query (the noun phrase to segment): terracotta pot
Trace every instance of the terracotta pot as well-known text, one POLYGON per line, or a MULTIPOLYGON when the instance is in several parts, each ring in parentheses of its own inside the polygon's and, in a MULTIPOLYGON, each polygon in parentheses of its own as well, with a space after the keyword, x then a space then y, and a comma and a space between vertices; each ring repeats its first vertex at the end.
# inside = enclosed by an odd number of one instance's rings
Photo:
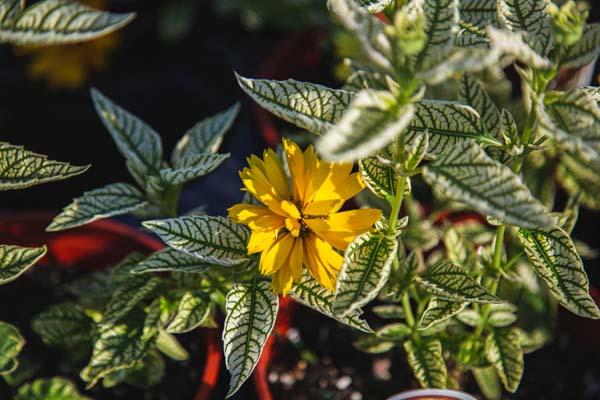
MULTIPOLYGON (((105 220, 97 221, 81 227, 61 232, 44 232, 54 214, 41 212, 40 213, 0 215, 0 243, 34 247, 45 245, 49 248, 47 253, 34 268, 46 268, 52 266, 67 268, 100 269, 118 262, 130 253, 135 251, 143 253, 148 253, 162 249, 165 245, 155 238, 127 225, 111 220, 105 220)), ((221 367, 222 354, 219 334, 214 330, 207 330, 203 336, 206 342, 206 355, 203 374, 193 400, 209 400, 216 385, 221 367)))
POLYGON ((395 395, 386 400, 476 400, 474 397, 463 392, 456 391, 452 390, 440 389, 419 389, 405 392, 395 395))

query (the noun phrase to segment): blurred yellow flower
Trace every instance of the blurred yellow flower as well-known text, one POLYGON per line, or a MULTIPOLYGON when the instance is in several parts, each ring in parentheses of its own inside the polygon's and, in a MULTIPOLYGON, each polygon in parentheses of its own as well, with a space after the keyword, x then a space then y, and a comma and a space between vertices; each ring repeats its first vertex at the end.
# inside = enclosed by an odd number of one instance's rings
MULTIPOLYGON (((33 79, 45 80, 51 88, 60 88, 75 89, 85 84, 92 73, 104 70, 107 66, 110 53, 118 46, 119 40, 118 33, 112 33, 97 39, 75 44, 41 47, 32 47, 20 46, 15 48, 16 55, 31 56, 27 69, 28 76, 33 79)), ((81 0, 80 2, 100 10, 105 9, 106 0, 81 0)))
POLYGON ((259 267, 261 274, 272 277, 272 288, 275 293, 287 294, 294 282, 300 282, 304 267, 328 290, 333 291, 344 258, 337 250, 344 250, 356 236, 372 229, 373 224, 381 217, 381 210, 369 209, 339 211, 346 200, 357 194, 364 186, 359 174, 352 172, 352 163, 330 163, 318 159, 312 145, 302 152, 296 143, 284 139, 283 147, 292 182, 287 178, 282 161, 273 150, 266 150, 262 159, 254 155, 248 159, 249 166, 239 173, 245 187, 262 205, 238 204, 229 209, 229 215, 232 220, 249 226, 252 232, 248 245, 248 254, 261 253, 259 267))

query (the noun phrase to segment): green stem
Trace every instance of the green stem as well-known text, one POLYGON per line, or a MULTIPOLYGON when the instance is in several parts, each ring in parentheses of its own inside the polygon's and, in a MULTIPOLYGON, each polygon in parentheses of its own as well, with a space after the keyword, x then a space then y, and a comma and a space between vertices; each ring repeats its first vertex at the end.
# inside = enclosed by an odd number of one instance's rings
POLYGON ((503 246, 504 238, 506 227, 502 224, 497 227, 494 250, 493 259, 492 265, 496 273, 500 270, 501 266, 501 258, 503 250, 503 246))
POLYGON ((411 328, 415 326, 415 321, 407 291, 405 292, 402 297, 402 304, 405 317, 407 323, 411 328))
POLYGON ((389 229, 390 234, 393 234, 396 228, 399 218, 400 211, 403 201, 406 181, 405 177, 398 175, 397 178, 396 191, 394 199, 392 205, 392 207, 388 223, 389 229))

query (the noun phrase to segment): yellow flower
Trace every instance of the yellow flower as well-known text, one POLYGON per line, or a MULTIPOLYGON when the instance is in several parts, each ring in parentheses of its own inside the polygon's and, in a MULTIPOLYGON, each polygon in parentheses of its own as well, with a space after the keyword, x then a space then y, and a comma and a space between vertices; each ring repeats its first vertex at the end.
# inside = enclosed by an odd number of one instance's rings
POLYGON ((249 166, 239 173, 245 188, 264 205, 238 204, 228 209, 231 220, 250 226, 251 235, 248 245, 248 254, 261 253, 259 267, 261 274, 272 277, 273 292, 285 294, 290 290, 293 282, 300 282, 304 267, 328 290, 333 291, 344 258, 337 250, 344 251, 356 235, 369 231, 381 215, 381 210, 369 209, 339 211, 346 200, 357 194, 364 186, 358 173, 352 173, 352 163, 330 163, 318 159, 311 145, 303 153, 295 143, 284 139, 283 146, 291 178, 291 183, 285 174, 281 159, 273 150, 265 151, 262 159, 252 155, 248 160, 249 166))
MULTIPOLYGON (((84 85, 92 73, 104 70, 107 66, 110 53, 118 46, 119 40, 118 33, 112 33, 97 39, 80 43, 42 47, 32 47, 20 46, 15 48, 16 54, 20 56, 31 55, 31 60, 27 67, 27 72, 31 79, 46 80, 49 86, 53 88, 60 88, 75 89, 84 85)), ((97 9, 104 9, 106 0, 80 0, 80 2, 97 9)))

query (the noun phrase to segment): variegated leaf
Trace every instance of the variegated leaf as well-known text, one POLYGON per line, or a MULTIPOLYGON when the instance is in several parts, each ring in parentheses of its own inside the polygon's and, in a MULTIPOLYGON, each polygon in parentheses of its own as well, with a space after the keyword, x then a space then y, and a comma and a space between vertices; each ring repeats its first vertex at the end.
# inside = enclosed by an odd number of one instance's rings
POLYGON ((411 68, 416 72, 428 70, 441 63, 452 51, 458 30, 459 15, 458 8, 459 0, 419 0, 411 2, 408 7, 416 7, 422 9, 425 19, 425 28, 426 40, 422 50, 409 61, 411 68))
POLYGON ((501 300, 490 293, 476 281, 462 268, 454 265, 450 262, 446 260, 440 260, 426 269, 424 273, 417 278, 419 284, 427 291, 441 299, 450 301, 461 302, 488 303, 497 303, 501 300))
POLYGON ((487 29, 487 35, 490 40, 492 48, 500 53, 510 57, 509 61, 515 59, 526 65, 539 69, 549 69, 552 65, 550 60, 546 57, 537 53, 526 43, 526 39, 523 32, 513 32, 501 29, 497 29, 490 26, 487 29))
POLYGON ((130 169, 134 170, 139 179, 143 179, 150 175, 157 175, 162 165, 162 145, 160 137, 152 128, 140 119, 119 106, 95 89, 91 88, 91 94, 96 110, 102 121, 114 140, 118 148, 130 165, 130 169))
POLYGON ((46 246, 37 248, 23 247, 11 245, 0 245, 0 285, 8 283, 16 279, 46 254, 47 250, 46 246))
POLYGON ((67 163, 47 159, 47 156, 31 152, 26 150, 22 147, 9 144, 10 143, 0 142, 0 191, 7 190, 23 189, 36 185, 60 180, 81 174, 87 170, 90 166, 73 166, 67 163))
POLYGON ((409 124, 413 116, 414 108, 412 104, 402 105, 398 104, 395 98, 390 92, 369 90, 360 91, 339 122, 317 141, 316 146, 323 158, 333 161, 352 161, 369 156, 382 149, 403 132, 409 124))
POLYGON ((404 168, 408 171, 414 171, 425 157, 427 153, 429 146, 429 136, 428 132, 425 132, 421 134, 416 134, 412 136, 411 142, 405 144, 405 157, 404 168))
POLYGON ((454 147, 441 155, 437 160, 423 168, 423 178, 439 193, 451 199, 467 204, 482 214, 491 216, 507 223, 522 227, 529 228, 548 226, 552 224, 552 220, 547 210, 538 200, 533 197, 527 188, 515 174, 507 167, 492 159, 476 144, 466 141, 456 142, 454 147))
POLYGON ((498 377, 493 367, 485 367, 483 368, 479 367, 477 368, 472 368, 471 371, 479 388, 485 399, 494 400, 500 400, 502 396, 502 388, 498 377))
POLYGON ((189 354, 185 348, 181 345, 174 335, 171 334, 162 328, 159 328, 159 332, 156 341, 156 349, 170 358, 177 361, 184 361, 189 359, 189 354))
POLYGON ((163 220, 145 221, 144 226, 153 231, 172 248, 182 251, 205 262, 225 266, 239 265, 248 259, 246 245, 249 238, 249 233, 247 227, 235 223, 226 218, 214 216, 190 216, 163 220))
POLYGON ((221 165, 222 162, 229 158, 230 154, 223 154, 201 153, 184 157, 183 159, 179 160, 177 168, 166 168, 160 170, 160 175, 163 181, 171 185, 178 185, 203 176, 209 173, 221 165))
POLYGON ((131 273, 136 274, 140 274, 156 272, 169 272, 186 273, 201 274, 212 268, 218 267, 218 266, 201 261, 197 258, 175 249, 169 247, 152 254, 131 269, 131 273))
POLYGON ((369 12, 369 13, 374 14, 378 13, 382 11, 394 2, 394 0, 355 0, 358 4, 369 12))
POLYGON ((445 321, 463 310, 467 303, 449 301, 435 297, 432 297, 420 320, 418 329, 422 330, 427 329, 436 324, 445 321))
POLYGON ((484 129, 491 134, 494 138, 499 138, 499 131, 501 124, 501 118, 499 110, 479 81, 473 75, 466 74, 462 77, 459 92, 459 100, 470 106, 479 114, 481 123, 481 129, 484 129))
POLYGON ((441 343, 438 339, 428 338, 421 338, 417 341, 410 339, 404 343, 404 348, 407 354, 408 362, 415 376, 422 387, 429 388, 446 388, 447 371, 442 352, 442 347, 441 343))
POLYGON ((331 89, 324 86, 292 80, 280 81, 246 78, 236 75, 239 84, 244 91, 255 101, 264 108, 275 115, 299 127, 317 134, 324 133, 337 123, 353 98, 353 93, 348 91, 331 89))
POLYGON ((81 394, 75 384, 67 379, 60 377, 44 378, 40 378, 22 385, 18 390, 17 395, 15 400, 92 400, 92 399, 81 394))
POLYGON ((226 359, 226 366, 231 374, 231 379, 227 396, 230 397, 237 392, 243 383, 248 379, 258 362, 264 345, 274 326, 278 308, 278 298, 271 289, 268 281, 255 278, 250 283, 242 284, 235 284, 228 293, 225 300, 226 316, 223 331, 223 346, 226 359))
POLYGON ((133 212, 149 205, 144 194, 133 185, 125 183, 114 183, 101 188, 86 192, 81 197, 74 199, 72 203, 65 207, 61 213, 52 220, 51 224, 45 229, 48 231, 58 231, 73 228, 79 226, 101 219, 133 212))
POLYGON ((353 346, 362 352, 370 354, 381 354, 389 351, 395 347, 394 341, 384 339, 374 335, 361 335, 357 340, 353 342, 353 346))
POLYGON ((206 118, 199 122, 186 132, 184 136, 179 140, 174 149, 171 156, 172 164, 176 167, 181 167, 180 162, 188 156, 204 153, 216 153, 221 145, 225 133, 230 130, 239 112, 240 107, 240 103, 236 103, 226 110, 213 116, 206 118))
POLYGON ((393 304, 383 304, 385 305, 380 305, 372 307, 372 312, 382 319, 397 319, 404 318, 404 312, 402 306, 393 304))
POLYGON ((580 203, 589 209, 600 210, 600 176, 595 169, 590 168, 589 164, 583 161, 579 158, 566 152, 562 156, 556 171, 556 178, 564 189, 572 196, 577 196, 580 203))
POLYGON ((459 13, 461 21, 463 21, 476 26, 480 28, 484 28, 490 25, 496 26, 498 22, 497 7, 497 0, 459 0, 459 13))
POLYGON ((573 240, 559 227, 549 227, 533 230, 519 229, 519 238, 534 269, 541 278, 545 281, 555 298, 566 308, 576 314, 584 317, 596 319, 600 319, 600 311, 589 293, 589 282, 581 259, 577 253, 573 240))
POLYGON ((553 47, 553 41, 550 29, 550 17, 547 8, 547 4, 546 0, 498 0, 498 11, 500 20, 507 28, 513 32, 526 32, 525 40, 533 50, 545 57, 553 47))
POLYGON ((332 309, 335 314, 345 316, 360 308, 375 298, 388 279, 391 269, 391 265, 396 254, 398 243, 395 238, 376 233, 367 232, 355 238, 346 250, 342 267, 337 279, 336 291, 332 309))
POLYGON ((509 326, 516 322, 517 318, 516 311, 517 313, 517 307, 512 304, 508 303, 501 303, 497 304, 490 304, 490 312, 487 323, 492 326, 500 328, 509 326))
MULTIPOLYGON (((463 48, 481 48, 485 49, 489 48, 490 44, 486 29, 469 22, 462 20, 458 22, 460 29, 457 35, 456 42, 456 46, 463 48)), ((494 8, 495 6, 495 0, 494 1, 494 8)))
POLYGON ((427 132, 429 135, 429 142, 428 153, 435 155, 441 154, 445 149, 449 149, 453 147, 459 142, 477 138, 481 133, 478 128, 479 124, 479 117, 476 111, 472 107, 455 102, 431 100, 421 100, 417 105, 415 115, 406 132, 405 141, 410 143, 416 140, 417 135, 427 132))
POLYGON ((198 291, 189 291, 184 294, 179 303, 178 308, 174 316, 168 324, 165 330, 170 333, 183 333, 188 332, 200 326, 209 315, 211 310, 210 301, 204 294, 198 291))
POLYGON ((342 89, 352 92, 359 92, 364 89, 383 90, 387 90, 388 86, 386 80, 387 75, 376 71, 362 70, 357 70, 350 75, 346 81, 342 89))
POLYGON ((161 278, 155 277, 150 277, 149 279, 145 276, 133 276, 119 285, 113 292, 110 300, 104 310, 101 325, 113 325, 119 321, 145 299, 155 292, 162 282, 161 278))
POLYGON ((512 393, 516 392, 522 377, 524 365, 523 355, 523 351, 521 347, 519 335, 515 329, 496 329, 486 338, 485 345, 485 351, 487 359, 494 367, 498 375, 506 390, 512 393))
POLYGON ((160 320, 159 307, 150 307, 148 314, 139 309, 134 309, 126 318, 115 324, 100 325, 94 342, 91 359, 86 367, 81 371, 80 376, 87 384, 88 389, 92 387, 102 378, 112 372, 132 367, 142 360, 155 342, 158 334, 158 327, 160 320))
POLYGON ((365 56, 372 64, 386 72, 393 72, 394 69, 390 61, 392 52, 392 46, 388 38, 385 33, 385 25, 380 20, 358 5, 355 0, 328 0, 328 7, 332 13, 341 24, 357 38, 361 45, 365 56))
POLYGON ((75 1, 67 0, 43 0, 23 10, 23 2, 10 0, 0 10, 0 43, 10 43, 18 45, 42 46, 73 43, 95 39, 117 30, 126 25, 135 17, 135 13, 117 14, 97 10, 75 1))
POLYGON ((25 345, 25 340, 16 327, 7 323, 0 321, 0 377, 13 371, 17 368, 18 364, 17 357, 25 345))
POLYGON ((41 337, 42 341, 49 346, 72 346, 82 343, 86 343, 92 339, 92 335, 96 327, 94 320, 87 315, 83 306, 73 302, 67 302, 53 305, 34 317, 31 325, 36 334, 41 337))
POLYGON ((334 293, 330 292, 326 289, 311 275, 306 271, 302 277, 301 283, 293 284, 290 295, 294 300, 323 314, 336 320, 341 323, 364 332, 369 333, 373 332, 366 321, 360 318, 363 310, 357 309, 345 316, 340 316, 333 313, 332 306, 334 299, 334 293))
MULTIPOLYGON (((368 157, 363 159, 359 160, 359 165, 362 178, 367 187, 378 197, 391 201, 395 194, 399 176, 396 173, 393 168, 385 165, 376 157, 368 157)), ((410 192, 410 180, 405 177, 401 177, 401 179, 405 179, 405 195, 410 192)))
POLYGON ((600 23, 593 23, 585 26, 583 35, 579 41, 572 45, 561 48, 560 57, 560 65, 567 68, 580 68, 592 62, 600 53, 600 23))

